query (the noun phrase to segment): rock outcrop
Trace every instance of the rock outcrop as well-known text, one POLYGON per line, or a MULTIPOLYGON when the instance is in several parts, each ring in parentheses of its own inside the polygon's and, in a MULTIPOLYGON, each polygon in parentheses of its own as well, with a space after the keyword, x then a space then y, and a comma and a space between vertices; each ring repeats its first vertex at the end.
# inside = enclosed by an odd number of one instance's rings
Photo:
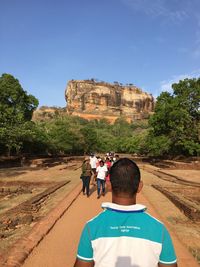
POLYGON ((152 95, 145 92, 138 88, 133 85, 123 86, 119 83, 111 84, 104 82, 96 82, 93 80, 69 80, 65 93, 65 97, 67 102, 67 110, 68 114, 75 115, 88 119, 96 119, 105 118, 112 122, 116 120, 118 117, 122 116, 129 121, 132 121, 138 119, 148 118, 149 114, 153 112, 154 106, 154 99, 152 95))
POLYGON ((51 119, 52 119, 59 116, 67 114, 66 113, 66 108, 57 107, 53 107, 43 106, 33 112, 32 120, 35 121, 45 121, 51 119))

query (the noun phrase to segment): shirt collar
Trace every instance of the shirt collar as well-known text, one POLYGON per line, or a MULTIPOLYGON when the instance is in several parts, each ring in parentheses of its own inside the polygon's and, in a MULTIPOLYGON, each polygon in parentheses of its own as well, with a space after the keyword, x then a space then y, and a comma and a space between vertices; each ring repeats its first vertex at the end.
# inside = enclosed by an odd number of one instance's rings
POLYGON ((145 206, 140 204, 128 205, 119 205, 114 203, 108 202, 103 202, 105 203, 101 203, 103 204, 101 205, 103 209, 106 209, 114 211, 123 212, 143 212, 147 209, 146 208, 145 206))

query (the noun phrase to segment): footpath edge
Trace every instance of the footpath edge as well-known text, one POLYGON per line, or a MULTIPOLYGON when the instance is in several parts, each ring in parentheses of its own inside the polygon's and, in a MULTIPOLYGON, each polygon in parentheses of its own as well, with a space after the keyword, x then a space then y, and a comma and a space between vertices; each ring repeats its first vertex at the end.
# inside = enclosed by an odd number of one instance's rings
POLYGON ((35 247, 37 247, 44 237, 46 236, 56 223, 63 215, 69 208, 77 198, 80 195, 82 187, 81 183, 77 183, 79 184, 73 188, 72 191, 65 196, 47 215, 47 216, 37 223, 36 224, 27 235, 16 241, 16 243, 10 248, 8 253, 4 256, 0 255, 0 259, 3 260, 1 267, 20 267, 35 247))

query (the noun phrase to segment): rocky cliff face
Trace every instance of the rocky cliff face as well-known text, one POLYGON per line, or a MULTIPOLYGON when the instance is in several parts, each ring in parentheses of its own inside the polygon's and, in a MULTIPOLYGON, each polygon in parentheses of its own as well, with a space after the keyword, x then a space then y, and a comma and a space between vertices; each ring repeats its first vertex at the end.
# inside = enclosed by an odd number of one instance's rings
POLYGON ((116 119, 121 116, 125 117, 129 121, 139 119, 147 118, 150 113, 153 112, 154 106, 154 99, 151 95, 132 85, 128 86, 123 86, 119 84, 111 84, 103 82, 95 82, 92 80, 83 80, 79 81, 73 80, 68 83, 65 93, 65 97, 67 102, 67 110, 68 114, 77 115, 89 119, 95 118, 93 119, 105 118, 112 122, 116 119))

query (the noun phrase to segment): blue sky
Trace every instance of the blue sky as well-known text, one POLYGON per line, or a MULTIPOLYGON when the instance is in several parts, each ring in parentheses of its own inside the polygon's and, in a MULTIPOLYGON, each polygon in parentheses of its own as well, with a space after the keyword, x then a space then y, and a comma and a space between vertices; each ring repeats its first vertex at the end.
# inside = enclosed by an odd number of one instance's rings
POLYGON ((57 0, 0 0, 0 75, 7 73, 11 74, 19 80, 24 90, 38 98, 41 105, 65 107, 66 103, 64 97, 64 92, 68 81, 72 79, 87 79, 94 78, 108 82, 118 81, 124 84, 132 83, 157 97, 164 89, 170 91, 171 84, 185 78, 200 77, 200 0, 194 0, 57 0))

